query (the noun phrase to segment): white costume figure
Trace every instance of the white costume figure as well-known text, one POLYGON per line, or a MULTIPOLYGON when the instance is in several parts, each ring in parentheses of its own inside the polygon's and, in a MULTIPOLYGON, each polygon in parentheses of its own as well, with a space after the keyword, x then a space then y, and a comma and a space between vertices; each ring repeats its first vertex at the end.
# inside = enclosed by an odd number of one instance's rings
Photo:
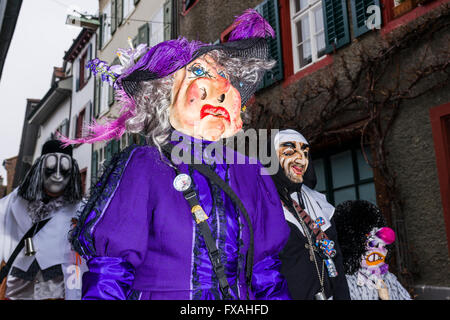
POLYGON ((2 286, 0 293, 0 299, 17 300, 70 299, 81 299, 81 278, 84 261, 72 251, 68 239, 68 235, 81 202, 81 180, 76 160, 72 158, 72 147, 62 149, 59 141, 51 140, 44 144, 41 157, 37 159, 20 186, 7 196, 0 200, 0 259, 2 266, 0 282, 2 286), (31 235, 22 240, 28 231, 31 235), (19 250, 15 258, 12 252, 19 250), (23 242, 23 248, 17 246, 23 242))
POLYGON ((385 226, 386 224, 380 210, 374 205, 367 201, 361 200, 354 201, 345 201, 337 206, 335 212, 339 243, 340 243, 344 258, 344 265, 351 298, 353 300, 411 300, 410 295, 397 279, 396 276, 388 271, 388 265, 386 261, 388 250, 386 246, 392 244, 395 240, 395 232, 390 228, 385 226))

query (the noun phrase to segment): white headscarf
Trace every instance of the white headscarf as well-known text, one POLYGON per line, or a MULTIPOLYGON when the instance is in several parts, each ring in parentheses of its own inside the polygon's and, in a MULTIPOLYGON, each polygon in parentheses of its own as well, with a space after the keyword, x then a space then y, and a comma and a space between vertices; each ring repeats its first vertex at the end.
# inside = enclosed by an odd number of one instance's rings
POLYGON ((276 151, 278 151, 280 144, 284 142, 291 141, 295 141, 310 145, 306 139, 305 139, 303 135, 296 131, 291 129, 285 129, 287 130, 282 130, 278 132, 275 136, 274 141, 274 146, 276 151))

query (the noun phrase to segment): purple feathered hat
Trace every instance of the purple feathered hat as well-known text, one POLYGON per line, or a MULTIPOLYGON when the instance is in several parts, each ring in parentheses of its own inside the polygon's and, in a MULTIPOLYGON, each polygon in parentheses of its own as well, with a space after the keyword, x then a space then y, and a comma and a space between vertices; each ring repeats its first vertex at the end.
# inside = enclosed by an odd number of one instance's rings
MULTIPOLYGON (((133 96, 137 91, 139 86, 139 82, 162 78, 174 73, 194 60, 212 50, 220 50, 225 52, 232 57, 241 58, 251 58, 268 59, 268 46, 266 40, 267 36, 274 37, 274 31, 268 22, 258 13, 253 9, 247 9, 243 14, 236 18, 232 26, 232 31, 227 42, 213 45, 203 43, 199 41, 189 41, 184 38, 173 40, 164 41, 153 47, 129 70, 117 80, 129 96, 133 96)), ((241 96, 242 105, 244 105, 257 89, 259 84, 249 85, 241 82, 236 78, 234 84, 232 79, 233 86, 240 92, 241 96)))
MULTIPOLYGON (((65 145, 79 143, 92 143, 120 137, 126 130, 125 124, 127 119, 135 115, 135 108, 134 96, 139 92, 140 82, 163 78, 174 73, 199 57, 213 50, 220 50, 235 58, 250 58, 267 59, 269 51, 266 37, 275 37, 274 31, 268 22, 257 12, 253 9, 246 9, 243 14, 237 17, 233 23, 228 42, 216 44, 208 44, 197 41, 188 41, 184 36, 177 39, 164 41, 151 48, 140 58, 138 62, 127 70, 123 70, 121 75, 115 79, 116 97, 118 101, 122 103, 122 109, 119 118, 100 126, 95 122, 88 127, 89 137, 73 140, 59 136, 65 145)), ((242 106, 247 102, 257 89, 260 83, 246 83, 243 79, 232 78, 231 83, 240 93, 242 106)), ((107 80, 111 80, 108 73, 107 80)), ((266 71, 262 70, 258 72, 264 73, 266 71)))

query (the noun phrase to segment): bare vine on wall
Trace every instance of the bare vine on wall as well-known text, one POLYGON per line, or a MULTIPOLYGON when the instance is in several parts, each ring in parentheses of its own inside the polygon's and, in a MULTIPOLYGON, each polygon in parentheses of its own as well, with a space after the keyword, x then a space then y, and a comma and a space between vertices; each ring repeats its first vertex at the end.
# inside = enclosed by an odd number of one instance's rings
POLYGON ((433 41, 436 36, 448 36, 450 27, 450 4, 444 4, 437 12, 410 25, 404 26, 389 38, 377 37, 377 43, 364 41, 355 42, 343 53, 335 54, 333 66, 321 71, 319 76, 314 75, 303 80, 286 94, 282 95, 277 107, 284 112, 275 113, 270 106, 260 104, 251 109, 249 126, 272 128, 288 127, 297 128, 308 137, 311 145, 332 136, 337 137, 344 135, 360 136, 361 147, 370 144, 373 152, 371 162, 365 153, 364 158, 379 174, 385 189, 384 203, 380 206, 398 235, 395 260, 398 274, 404 284, 408 287, 412 282, 411 270, 414 269, 406 238, 403 205, 398 192, 395 173, 390 168, 388 164, 385 144, 399 113, 411 101, 448 85, 450 76, 450 51, 448 47, 433 47, 433 41), (357 115, 360 119, 357 126, 338 126, 348 114, 357 115), (309 117, 301 117, 306 111, 309 117))

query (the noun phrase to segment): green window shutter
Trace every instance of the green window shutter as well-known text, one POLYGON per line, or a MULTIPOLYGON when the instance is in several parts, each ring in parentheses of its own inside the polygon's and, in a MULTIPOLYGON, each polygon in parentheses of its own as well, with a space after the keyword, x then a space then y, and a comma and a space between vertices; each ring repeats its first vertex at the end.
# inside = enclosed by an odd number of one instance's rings
POLYGON ((62 126, 61 127, 60 133, 64 135, 65 137, 69 137, 69 120, 66 118, 63 122, 62 126))
MULTIPOLYGON (((85 63, 86 63, 87 66, 87 64, 91 59, 92 61, 92 56, 93 52, 92 43, 90 43, 88 48, 88 52, 87 59, 85 63)), ((85 72, 88 72, 88 78, 86 79, 90 79, 91 75, 92 77, 92 71, 90 69, 86 69, 85 67, 85 72)))
MULTIPOLYGON (((354 36, 357 37, 369 31, 366 25, 367 18, 374 13, 367 13, 367 8, 372 5, 380 6, 379 0, 355 0, 351 2, 352 17, 354 36)), ((381 15, 380 18, 381 20, 381 15)))
POLYGON ((145 136, 141 135, 139 135, 139 145, 146 145, 146 140, 145 136))
POLYGON ((350 42, 350 36, 348 23, 347 6, 346 0, 323 0, 322 6, 325 25, 325 38, 326 48, 325 52, 328 53, 332 52, 336 49, 342 47, 350 42))
POLYGON ((144 43, 148 45, 149 45, 149 24, 147 22, 138 29, 138 44, 140 44, 144 43))
POLYGON ((95 79, 94 88, 94 117, 97 118, 99 114, 100 109, 101 87, 101 80, 98 78, 95 79))
POLYGON ((111 141, 107 143, 105 150, 105 155, 106 163, 107 163, 111 160, 112 156, 112 141, 111 141))
POLYGON ((114 102, 114 88, 111 86, 109 86, 108 89, 108 105, 111 106, 114 102))
POLYGON ((117 4, 117 26, 120 26, 122 24, 123 20, 123 4, 124 0, 116 0, 117 4))
POLYGON ((91 163, 91 185, 93 185, 95 184, 97 180, 98 168, 98 151, 94 151, 92 154, 91 163))
MULTIPOLYGON (((111 106, 114 102, 115 94, 115 90, 113 86, 109 86, 108 95, 108 105, 110 105, 111 106)), ((111 65, 116 65, 120 64, 120 62, 118 58, 116 57, 113 61, 111 65)))
POLYGON ((117 26, 117 1, 115 0, 111 0, 111 15, 110 13, 111 21, 111 35, 115 33, 117 26))
POLYGON ((168 40, 172 39, 172 6, 173 0, 169 0, 164 3, 164 22, 164 40, 168 40))
POLYGON ((79 70, 74 71, 76 72, 76 91, 79 91, 80 85, 80 79, 79 70))
POLYGON ((132 41, 133 47, 135 48, 137 47, 139 43, 138 40, 138 36, 135 36, 132 41))
POLYGON ((119 152, 120 152, 120 140, 113 140, 113 155, 119 152))
POLYGON ((130 133, 128 135, 128 144, 129 146, 133 144, 134 144, 134 137, 133 139, 134 134, 130 133))
POLYGON ((280 30, 279 11, 278 0, 266 0, 254 8, 257 12, 261 14, 269 23, 275 31, 275 38, 268 37, 269 57, 277 61, 276 65, 270 70, 265 73, 263 81, 259 89, 265 88, 282 79, 283 79, 283 67, 282 56, 281 39, 280 30))
POLYGON ((102 48, 103 30, 103 24, 104 18, 103 14, 100 14, 99 19, 98 37, 97 38, 97 46, 98 50, 101 50, 102 48))

